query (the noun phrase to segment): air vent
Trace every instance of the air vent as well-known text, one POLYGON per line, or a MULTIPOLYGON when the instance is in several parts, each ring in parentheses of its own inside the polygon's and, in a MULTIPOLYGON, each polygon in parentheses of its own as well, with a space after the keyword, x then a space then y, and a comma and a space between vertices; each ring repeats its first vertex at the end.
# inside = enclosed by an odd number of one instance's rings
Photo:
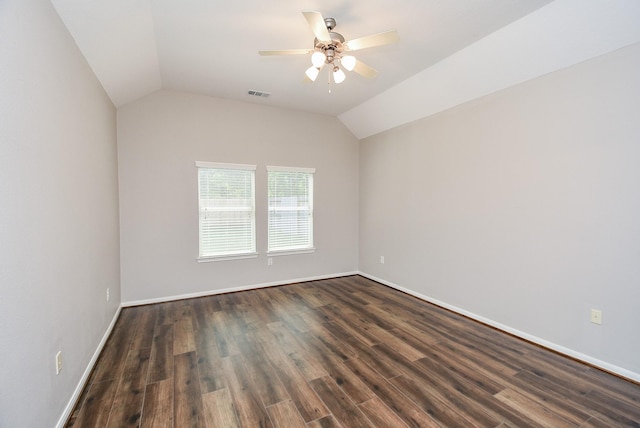
POLYGON ((266 98, 270 96, 271 95, 270 93, 261 91, 249 90, 248 93, 249 95, 254 96, 266 98))

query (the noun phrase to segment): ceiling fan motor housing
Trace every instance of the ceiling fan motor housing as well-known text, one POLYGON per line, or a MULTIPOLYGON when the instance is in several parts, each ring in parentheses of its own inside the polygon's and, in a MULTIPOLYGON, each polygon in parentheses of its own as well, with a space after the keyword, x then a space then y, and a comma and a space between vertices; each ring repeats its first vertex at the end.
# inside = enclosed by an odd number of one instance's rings
POLYGON ((343 46, 345 39, 342 34, 331 31, 336 27, 336 22, 334 18, 325 18, 324 21, 328 30, 331 41, 332 42, 328 44, 315 38, 314 43, 315 49, 324 53, 326 57, 326 63, 331 64, 342 56, 343 46))

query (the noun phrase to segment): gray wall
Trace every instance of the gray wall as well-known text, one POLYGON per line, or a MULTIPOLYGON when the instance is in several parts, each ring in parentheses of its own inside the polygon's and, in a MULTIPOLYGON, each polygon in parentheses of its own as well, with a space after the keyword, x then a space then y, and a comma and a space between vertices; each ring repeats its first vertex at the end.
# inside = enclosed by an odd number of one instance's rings
POLYGON ((121 222, 121 254, 123 303, 164 298, 350 272, 357 271, 358 169, 358 142, 336 118, 259 105, 169 91, 161 91, 117 110, 121 222), (197 173, 194 161, 257 164, 256 182, 257 249, 260 255, 254 259, 197 263, 198 249, 197 173), (272 267, 266 264, 266 165, 316 168, 314 183, 314 215, 315 253, 274 257, 272 267))
POLYGON ((364 273, 546 342, 632 372, 640 373, 638 329, 640 325, 640 126, 640 45, 635 45, 505 90, 439 114, 366 139, 361 142, 360 175, 359 269, 364 273), (603 310, 603 325, 589 323, 590 308, 603 310))
POLYGON ((120 302, 116 133, 115 110, 49 2, 44 0, 1 0, 0 5, 0 359, 0 427, 51 427, 58 421, 115 314, 120 302), (55 375, 54 356, 59 349, 63 353, 63 370, 55 375), (111 288, 111 301, 106 301, 106 288, 111 288))
POLYGON ((640 206, 640 81, 640 45, 636 45, 378 135, 359 142, 334 118, 192 95, 162 91, 118 110, 118 149, 116 154, 116 112, 47 0, 1 0, 0 5, 0 346, 0 426, 52 426, 63 413, 120 303, 336 274, 359 269, 367 274, 562 348, 640 374, 640 341, 636 340, 640 316, 640 223, 637 219, 640 206), (258 259, 197 264, 197 199, 194 160, 258 164, 258 259), (275 257, 273 267, 266 264, 265 165, 316 167, 316 254, 275 257), (602 309, 604 322, 600 327, 588 322, 589 309, 602 309), (63 372, 55 376, 54 355, 63 350, 63 372), (106 301, 106 289, 111 288, 111 301, 106 301))

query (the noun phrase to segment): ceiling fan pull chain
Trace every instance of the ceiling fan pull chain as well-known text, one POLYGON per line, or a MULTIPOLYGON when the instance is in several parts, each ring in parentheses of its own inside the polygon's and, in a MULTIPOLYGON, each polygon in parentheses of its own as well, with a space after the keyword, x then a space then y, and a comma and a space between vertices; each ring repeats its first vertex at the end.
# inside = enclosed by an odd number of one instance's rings
POLYGON ((330 94, 332 93, 331 84, 331 72, 329 72, 328 74, 327 72, 328 80, 327 82, 328 86, 328 93, 330 94))

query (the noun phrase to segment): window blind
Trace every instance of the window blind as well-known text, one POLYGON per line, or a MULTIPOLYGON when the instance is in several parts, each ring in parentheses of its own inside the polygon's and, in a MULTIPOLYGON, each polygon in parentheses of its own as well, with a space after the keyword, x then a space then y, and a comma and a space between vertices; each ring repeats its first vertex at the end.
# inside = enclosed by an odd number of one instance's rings
POLYGON ((232 256, 255 253, 256 249, 255 226, 255 165, 220 164, 197 162, 198 172, 199 214, 199 258, 232 256))
POLYGON ((305 168, 267 167, 268 175, 268 251, 291 251, 309 249, 313 249, 313 179, 315 170, 305 168))

